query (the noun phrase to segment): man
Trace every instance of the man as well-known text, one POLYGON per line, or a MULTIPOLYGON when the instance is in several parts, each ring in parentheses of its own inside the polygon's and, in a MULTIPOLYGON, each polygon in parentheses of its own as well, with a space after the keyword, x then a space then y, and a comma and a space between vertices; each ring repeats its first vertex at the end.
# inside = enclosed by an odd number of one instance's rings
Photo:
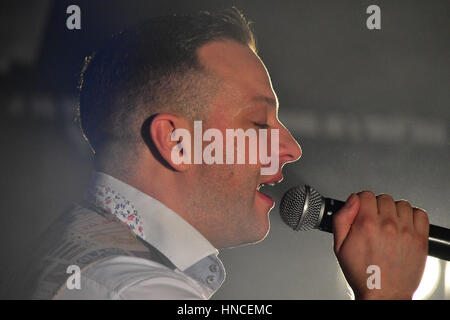
MULTIPOLYGON (((80 118, 83 131, 95 153, 96 172, 86 196, 86 202, 71 209, 48 230, 36 255, 37 269, 33 275, 33 298, 76 299, 209 299, 224 281, 225 271, 218 257, 218 249, 258 242, 265 238, 269 230, 269 213, 275 202, 258 190, 261 184, 281 182, 283 165, 298 160, 301 155, 301 148, 277 118, 278 102, 267 71, 257 54, 253 35, 247 22, 237 10, 215 14, 203 13, 187 16, 173 16, 157 18, 121 33, 111 39, 87 61, 82 74, 80 97, 80 118), (277 173, 262 176, 261 169, 270 165, 260 160, 252 164, 246 155, 245 163, 235 164, 178 162, 174 158, 174 150, 183 156, 191 152, 189 141, 174 134, 179 130, 194 131, 194 121, 201 121, 203 129, 212 128, 226 135, 226 129, 269 129, 267 140, 258 140, 258 149, 277 133, 278 145, 271 144, 270 151, 276 150, 277 173)), ((428 220, 425 212, 412 208, 407 201, 396 202, 388 195, 376 196, 367 190, 350 196, 345 207, 334 218, 335 252, 346 277, 354 290, 356 298, 410 299, 418 285, 424 269, 427 247, 428 220), (379 265, 382 274, 380 290, 369 290, 366 285, 367 275, 366 270, 369 265, 379 265)), ((252 146, 249 142, 244 150, 248 155, 252 146)))

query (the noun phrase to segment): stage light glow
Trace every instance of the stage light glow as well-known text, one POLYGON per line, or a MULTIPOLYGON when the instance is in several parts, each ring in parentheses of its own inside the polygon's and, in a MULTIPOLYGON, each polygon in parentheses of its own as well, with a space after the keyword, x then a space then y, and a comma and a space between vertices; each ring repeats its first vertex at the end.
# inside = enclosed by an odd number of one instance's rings
POLYGON ((414 294, 413 297, 414 300, 424 300, 429 298, 433 293, 436 289, 439 282, 441 271, 441 267, 439 259, 432 257, 428 257, 426 263, 425 270, 422 279, 418 288, 414 294))
POLYGON ((450 299, 450 263, 449 261, 445 263, 446 267, 445 268, 445 297, 446 299, 450 299))

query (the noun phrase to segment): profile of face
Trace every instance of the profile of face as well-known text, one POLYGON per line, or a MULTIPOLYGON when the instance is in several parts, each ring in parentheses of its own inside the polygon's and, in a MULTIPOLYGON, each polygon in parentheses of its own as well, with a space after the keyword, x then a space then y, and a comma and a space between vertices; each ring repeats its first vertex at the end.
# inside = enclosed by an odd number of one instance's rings
POLYGON ((256 164, 249 164, 248 158, 250 145, 246 139, 246 164, 203 164, 193 166, 190 171, 191 187, 188 191, 190 210, 201 212, 203 224, 202 229, 208 231, 209 239, 213 238, 214 245, 219 248, 236 246, 259 241, 265 238, 270 227, 268 214, 274 205, 274 200, 257 190, 262 183, 272 183, 281 181, 282 177, 281 171, 284 164, 298 160, 301 156, 301 147, 278 119, 278 102, 267 71, 261 60, 250 48, 231 40, 222 40, 208 43, 197 50, 198 56, 202 64, 221 78, 221 86, 211 99, 207 119, 203 125, 204 129, 211 128, 219 129, 225 138, 227 129, 268 129, 267 144, 270 152, 270 129, 279 129, 278 161, 279 167, 275 175, 261 175, 261 168, 269 165, 262 165, 259 156, 256 164))

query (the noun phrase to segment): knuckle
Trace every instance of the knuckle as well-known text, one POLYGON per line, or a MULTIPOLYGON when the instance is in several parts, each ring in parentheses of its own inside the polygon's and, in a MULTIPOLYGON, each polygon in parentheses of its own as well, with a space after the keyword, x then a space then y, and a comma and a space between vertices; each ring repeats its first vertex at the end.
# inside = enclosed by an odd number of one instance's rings
POLYGON ((369 199, 371 198, 375 198, 375 194, 372 191, 368 190, 364 190, 358 193, 358 194, 360 197, 364 199, 365 198, 369 199))
POLYGON ((377 228, 377 224, 374 218, 370 217, 371 216, 367 216, 362 218, 359 220, 361 228, 366 232, 371 233, 377 228))
POLYGON ((428 215, 423 213, 423 211, 419 210, 418 211, 414 210, 414 222, 417 232, 422 236, 426 236, 428 239, 429 229, 429 224, 430 226, 428 215))
POLYGON ((409 201, 402 199, 403 200, 399 200, 395 202, 396 206, 402 208, 412 208, 410 203, 409 202, 409 201))
POLYGON ((414 236, 413 230, 411 228, 407 227, 402 227, 400 231, 400 233, 403 239, 407 240, 408 242, 412 240, 413 240, 414 236))
POLYGON ((395 236, 398 232, 398 226, 395 220, 391 219, 385 219, 382 223, 382 231, 385 235, 390 236, 395 236))
POLYGON ((405 200, 401 200, 396 202, 396 209, 398 214, 401 214, 409 216, 412 218, 412 208, 409 202, 405 200))
POLYGON ((377 200, 386 201, 392 201, 392 202, 394 201, 392 196, 388 194, 380 194, 377 196, 377 200))
POLYGON ((413 213, 416 214, 420 215, 425 220, 428 222, 428 215, 426 211, 422 209, 414 207, 413 209, 413 213))

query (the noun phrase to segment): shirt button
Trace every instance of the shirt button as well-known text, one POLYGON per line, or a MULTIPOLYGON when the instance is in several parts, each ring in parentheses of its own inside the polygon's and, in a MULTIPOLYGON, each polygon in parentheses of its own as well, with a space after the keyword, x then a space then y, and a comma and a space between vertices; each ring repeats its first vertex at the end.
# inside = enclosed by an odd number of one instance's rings
POLYGON ((210 284, 216 280, 216 277, 212 275, 209 275, 206 279, 207 283, 210 284))
POLYGON ((214 272, 218 272, 219 269, 217 265, 216 264, 212 264, 213 265, 210 265, 209 269, 211 270, 209 271, 216 273, 214 272))

